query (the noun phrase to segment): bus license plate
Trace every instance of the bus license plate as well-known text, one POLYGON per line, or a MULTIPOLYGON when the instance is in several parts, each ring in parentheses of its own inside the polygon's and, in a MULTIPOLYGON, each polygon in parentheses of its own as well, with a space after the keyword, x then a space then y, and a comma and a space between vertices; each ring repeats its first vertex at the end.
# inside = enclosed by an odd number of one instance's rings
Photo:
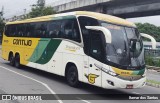
POLYGON ((133 85, 129 84, 127 86, 126 84, 126 89, 132 89, 133 87, 133 85))

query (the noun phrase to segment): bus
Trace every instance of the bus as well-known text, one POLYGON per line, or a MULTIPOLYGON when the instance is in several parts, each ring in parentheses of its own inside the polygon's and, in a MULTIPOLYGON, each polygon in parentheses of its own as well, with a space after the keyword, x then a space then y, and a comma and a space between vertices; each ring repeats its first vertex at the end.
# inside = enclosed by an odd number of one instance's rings
POLYGON ((141 36, 136 27, 135 24, 132 23, 120 18, 104 14, 92 12, 84 11, 76 11, 74 12, 64 13, 46 16, 34 18, 18 21, 10 22, 6 23, 5 28, 3 35, 2 48, 2 58, 9 61, 10 65, 14 66, 18 68, 22 65, 38 69, 44 71, 59 75, 65 77, 67 82, 71 86, 76 87, 81 82, 87 83, 93 85, 104 88, 140 88, 146 85, 146 73, 144 57, 144 50, 142 41, 141 36))

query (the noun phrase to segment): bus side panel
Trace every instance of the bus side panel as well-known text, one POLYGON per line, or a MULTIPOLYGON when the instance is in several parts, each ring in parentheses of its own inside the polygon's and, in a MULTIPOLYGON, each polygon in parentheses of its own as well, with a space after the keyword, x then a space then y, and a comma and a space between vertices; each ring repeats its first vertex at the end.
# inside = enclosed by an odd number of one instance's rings
POLYGON ((14 50, 9 47, 11 46, 2 45, 2 58, 6 60, 8 60, 10 51, 13 52, 14 55, 14 50))
POLYGON ((20 63, 24 65, 26 65, 30 62, 32 58, 30 57, 33 57, 33 53, 35 52, 37 45, 39 41, 39 38, 28 38, 12 37, 6 37, 4 34, 3 36, 2 51, 2 58, 3 58, 7 60, 8 60, 9 54, 11 52, 13 52, 14 57, 16 53, 19 53, 20 57, 20 63), (32 42, 31 43, 31 45, 27 45, 28 41, 32 42))
POLYGON ((83 48, 74 43, 71 42, 66 40, 63 40, 60 46, 57 51, 60 52, 64 53, 63 54, 63 63, 61 64, 62 63, 58 64, 63 66, 61 68, 61 73, 64 77, 65 75, 65 71, 67 63, 71 63, 75 65, 77 68, 80 82, 81 80, 82 82, 82 72, 84 71, 82 71, 84 67, 83 66, 83 57, 84 55, 83 48))

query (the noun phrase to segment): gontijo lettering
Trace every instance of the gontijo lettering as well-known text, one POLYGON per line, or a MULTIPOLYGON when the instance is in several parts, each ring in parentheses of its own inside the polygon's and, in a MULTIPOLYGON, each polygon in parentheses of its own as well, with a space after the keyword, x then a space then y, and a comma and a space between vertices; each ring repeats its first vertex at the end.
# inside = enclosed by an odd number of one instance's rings
POLYGON ((32 40, 28 40, 18 39, 13 39, 13 44, 18 45, 31 46, 32 44, 32 40))

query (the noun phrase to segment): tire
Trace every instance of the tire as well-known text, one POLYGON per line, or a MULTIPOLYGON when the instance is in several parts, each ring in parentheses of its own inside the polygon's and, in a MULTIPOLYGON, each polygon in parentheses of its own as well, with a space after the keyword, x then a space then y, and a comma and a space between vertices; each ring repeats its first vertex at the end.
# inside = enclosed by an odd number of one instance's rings
POLYGON ((70 86, 75 87, 77 87, 79 83, 78 76, 78 72, 76 67, 74 66, 70 66, 68 69, 66 76, 67 82, 70 86))
POLYGON ((20 58, 19 54, 15 56, 15 67, 20 68, 21 64, 20 63, 20 58))
POLYGON ((12 66, 14 66, 15 62, 15 58, 14 58, 13 54, 10 54, 9 59, 9 64, 12 66))

